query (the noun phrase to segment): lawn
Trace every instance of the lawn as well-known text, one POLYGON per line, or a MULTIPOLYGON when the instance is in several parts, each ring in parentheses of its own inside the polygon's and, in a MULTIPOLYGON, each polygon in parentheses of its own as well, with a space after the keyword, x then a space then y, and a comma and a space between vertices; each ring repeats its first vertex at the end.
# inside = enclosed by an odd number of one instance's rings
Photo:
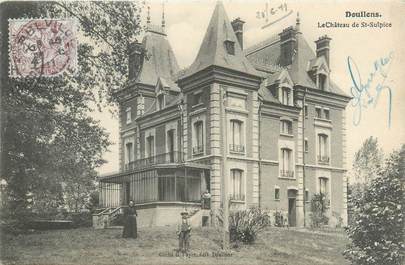
POLYGON ((26 235, 13 236, 2 234, 1 259, 3 264, 121 264, 214 264, 218 265, 223 264, 262 264, 269 265, 296 264, 303 265, 330 264, 343 265, 348 264, 341 254, 347 241, 343 233, 317 233, 301 229, 269 228, 262 232, 255 244, 241 247, 224 252, 220 247, 220 232, 212 228, 204 228, 194 229, 192 233, 190 257, 176 257, 174 249, 178 246, 174 227, 162 227, 158 228, 143 228, 139 230, 139 238, 135 240, 121 238, 121 229, 95 230, 91 228, 86 228, 70 230, 60 230, 37 232, 26 235))

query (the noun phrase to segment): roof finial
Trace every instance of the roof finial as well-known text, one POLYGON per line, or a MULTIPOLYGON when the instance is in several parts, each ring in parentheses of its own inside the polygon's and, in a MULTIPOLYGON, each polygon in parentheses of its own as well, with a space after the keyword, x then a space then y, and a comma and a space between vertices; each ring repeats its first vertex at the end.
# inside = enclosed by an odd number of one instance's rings
POLYGON ((299 33, 300 29, 300 21, 299 12, 297 12, 296 23, 296 31, 298 31, 299 33))
POLYGON ((148 4, 147 11, 147 25, 150 25, 151 20, 150 13, 150 7, 148 4))
POLYGON ((166 29, 165 28, 165 13, 164 6, 165 8, 164 3, 164 1, 162 4, 162 30, 166 29))

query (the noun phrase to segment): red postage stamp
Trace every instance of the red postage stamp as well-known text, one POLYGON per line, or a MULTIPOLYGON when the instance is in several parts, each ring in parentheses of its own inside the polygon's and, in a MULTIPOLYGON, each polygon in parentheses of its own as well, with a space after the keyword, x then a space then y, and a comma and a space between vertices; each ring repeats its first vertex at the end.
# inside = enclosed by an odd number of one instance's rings
POLYGON ((61 74, 65 72, 74 73, 77 68, 77 37, 75 24, 74 20, 64 19, 13 19, 9 21, 9 76, 14 78, 29 77, 53 77, 61 74))

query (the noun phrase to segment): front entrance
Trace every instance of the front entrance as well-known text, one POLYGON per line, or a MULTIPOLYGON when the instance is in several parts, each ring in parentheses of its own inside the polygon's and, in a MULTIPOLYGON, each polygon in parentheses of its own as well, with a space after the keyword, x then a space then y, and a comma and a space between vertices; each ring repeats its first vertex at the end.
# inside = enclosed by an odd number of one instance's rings
POLYGON ((296 225, 296 199, 297 191, 295 190, 290 189, 289 191, 288 189, 288 223, 290 227, 295 227, 296 225))
POLYGON ((292 227, 296 226, 296 199, 294 198, 289 198, 288 201, 289 204, 288 209, 288 214, 289 226, 292 227))

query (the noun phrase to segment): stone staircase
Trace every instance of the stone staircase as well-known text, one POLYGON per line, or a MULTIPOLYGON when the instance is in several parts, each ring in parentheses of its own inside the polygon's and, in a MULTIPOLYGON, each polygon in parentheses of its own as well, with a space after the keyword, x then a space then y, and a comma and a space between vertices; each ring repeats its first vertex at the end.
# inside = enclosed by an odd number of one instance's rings
POLYGON ((100 229, 112 227, 111 225, 112 223, 122 211, 122 206, 118 206, 120 207, 110 207, 103 209, 100 210, 100 212, 93 214, 93 228, 98 229, 100 229))
POLYGON ((211 213, 210 209, 198 209, 191 212, 189 214, 189 223, 192 227, 196 227, 211 226, 211 213))

